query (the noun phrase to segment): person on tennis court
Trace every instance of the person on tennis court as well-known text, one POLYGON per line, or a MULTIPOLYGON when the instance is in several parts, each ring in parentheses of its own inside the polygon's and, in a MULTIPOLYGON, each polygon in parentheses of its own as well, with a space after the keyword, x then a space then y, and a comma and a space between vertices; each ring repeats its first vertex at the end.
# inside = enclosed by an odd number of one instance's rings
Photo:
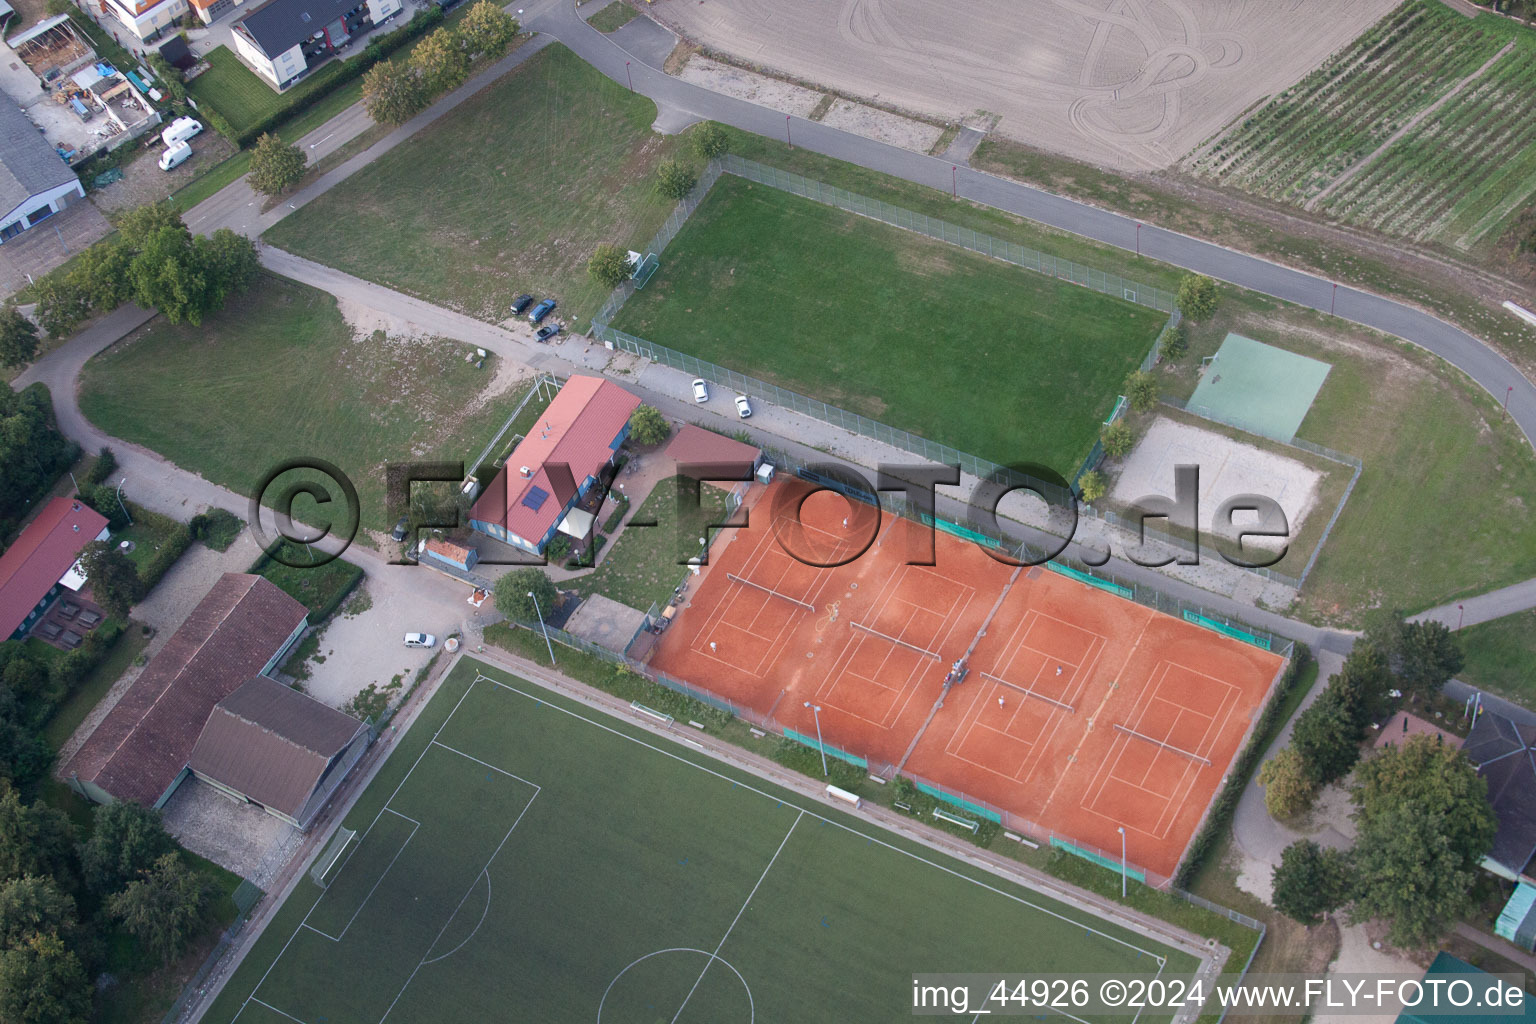
POLYGON ((711 641, 709 645, 713 654, 717 651, 717 642, 711 641))
POLYGON ((1063 667, 1059 664, 1056 669, 1056 675, 1061 676, 1063 672, 1063 667))
POLYGON ((1000 708, 1004 708, 1005 704, 1004 698, 1000 697, 998 699, 998 704, 1000 708))

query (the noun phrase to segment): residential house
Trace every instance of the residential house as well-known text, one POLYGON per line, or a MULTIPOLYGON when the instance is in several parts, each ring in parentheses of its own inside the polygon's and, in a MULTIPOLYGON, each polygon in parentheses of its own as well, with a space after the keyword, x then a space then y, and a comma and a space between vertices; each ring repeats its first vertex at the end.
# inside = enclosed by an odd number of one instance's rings
MULTIPOLYGON (((232 36, 237 54, 276 89, 284 89, 347 45, 353 37, 382 23, 402 10, 402 0, 271 0, 235 23, 232 36)), ((218 16, 215 4, 209 8, 208 21, 218 16)))
POLYGON ((107 519, 81 502, 65 497, 56 497, 50 501, 0 557, 0 638, 22 639, 55 601, 65 592, 78 592, 87 581, 78 565, 79 556, 88 544, 110 537, 107 519))

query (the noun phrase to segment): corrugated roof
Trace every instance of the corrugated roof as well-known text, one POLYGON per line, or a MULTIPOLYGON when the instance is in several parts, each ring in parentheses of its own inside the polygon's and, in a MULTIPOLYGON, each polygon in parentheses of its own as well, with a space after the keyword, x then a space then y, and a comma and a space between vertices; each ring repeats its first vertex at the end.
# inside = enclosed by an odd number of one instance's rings
POLYGON ((665 457, 678 465, 680 474, 687 467, 694 467, 686 474, 698 479, 722 479, 736 475, 742 464, 747 464, 749 474, 762 452, 758 448, 692 424, 685 424, 665 450, 665 457))
POLYGON ((1498 820, 1498 828, 1489 857, 1515 874, 1522 872, 1536 855, 1536 749, 1536 726, 1523 725, 1495 713, 1483 711, 1461 749, 1488 782, 1488 797, 1498 820))
POLYGON ((193 771, 297 820, 323 777, 331 760, 350 743, 364 724, 269 677, 258 676, 245 683, 215 706, 199 736, 188 762, 193 771))
POLYGON ((214 706, 260 672, 306 617, 305 607, 266 579, 250 574, 226 573, 214 586, 96 728, 67 766, 65 774, 91 781, 115 797, 153 805, 183 769, 214 706))
POLYGON ((603 378, 577 375, 570 378, 471 510, 471 519, 500 524, 517 536, 535 542, 549 532, 573 497, 581 481, 599 474, 614 452, 610 445, 625 426, 632 412, 641 404, 639 398, 603 378), (536 489, 554 497, 531 507, 523 499, 536 489), (521 476, 523 466, 531 469, 528 477, 521 476))
POLYGON ((109 521, 90 507, 66 497, 56 497, 50 501, 0 558, 0 639, 10 636, 48 592, 70 569, 86 546, 96 539, 109 521))
POLYGON ((357 0, 273 0, 236 22, 270 59, 280 55, 302 41, 316 34, 357 5, 357 0))
POLYGON ((23 205, 32 197, 77 180, 76 176, 43 134, 8 97, 0 94, 0 214, 7 213, 23 205))

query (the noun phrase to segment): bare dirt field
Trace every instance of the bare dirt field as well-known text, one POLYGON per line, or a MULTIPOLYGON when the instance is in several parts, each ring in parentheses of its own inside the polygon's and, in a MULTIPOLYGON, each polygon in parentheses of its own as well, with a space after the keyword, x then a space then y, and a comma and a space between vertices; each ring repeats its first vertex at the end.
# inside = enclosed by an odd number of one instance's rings
POLYGON ((999 115, 998 133, 1037 147, 1118 169, 1162 169, 1252 106, 1296 82, 1336 50, 1348 44, 1396 5, 1395 0, 1152 0, 975 0, 961 12, 952 5, 907 0, 779 0, 774 4, 759 0, 657 0, 649 12, 686 38, 764 68, 891 107, 950 121, 976 119, 981 111, 999 115))

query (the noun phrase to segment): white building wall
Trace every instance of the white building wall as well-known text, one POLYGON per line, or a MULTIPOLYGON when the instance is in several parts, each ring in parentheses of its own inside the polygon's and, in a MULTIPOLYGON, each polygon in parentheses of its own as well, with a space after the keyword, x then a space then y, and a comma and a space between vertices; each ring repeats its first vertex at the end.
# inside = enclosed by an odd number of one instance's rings
POLYGON ((32 197, 26 202, 0 216, 0 233, 21 222, 26 215, 35 213, 46 207, 56 213, 63 210, 72 199, 84 196, 83 185, 77 179, 48 191, 32 197))
POLYGON ((386 18, 402 10, 402 0, 368 0, 368 9, 370 18, 375 25, 381 24, 386 18))
POLYGON ((118 21, 139 40, 143 41, 169 26, 175 19, 187 13, 189 9, 186 0, 162 0, 138 15, 115 0, 107 6, 118 21))

